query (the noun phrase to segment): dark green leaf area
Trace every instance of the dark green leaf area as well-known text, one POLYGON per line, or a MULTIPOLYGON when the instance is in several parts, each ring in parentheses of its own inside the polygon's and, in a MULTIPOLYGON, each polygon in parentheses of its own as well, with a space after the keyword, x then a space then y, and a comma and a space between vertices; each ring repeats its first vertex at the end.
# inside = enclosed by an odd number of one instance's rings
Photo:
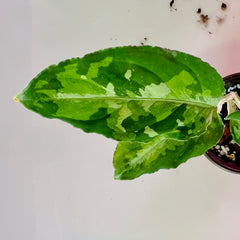
POLYGON ((164 169, 175 168, 190 158, 203 154, 217 142, 221 137, 223 133, 223 126, 217 114, 213 114, 213 121, 207 126, 206 131, 199 135, 188 139, 189 140, 181 140, 170 138, 164 134, 157 137, 149 142, 138 142, 124 141, 119 143, 116 149, 114 156, 115 179, 128 180, 133 179, 147 173, 152 173, 160 169, 164 169))
POLYGON ((155 84, 160 84, 161 80, 158 76, 147 69, 137 65, 128 63, 124 63, 120 61, 113 59, 112 63, 107 67, 101 67, 99 68, 97 77, 93 78, 96 83, 105 87, 110 83, 114 86, 114 90, 117 96, 123 96, 136 95, 141 96, 140 89, 144 88, 146 85, 155 84))
POLYGON ((151 125, 151 129, 152 129, 159 134, 170 134, 172 137, 183 140, 200 134, 204 132, 211 121, 212 109, 205 109, 193 106, 185 105, 187 104, 183 104, 174 109, 174 111, 164 119, 151 125))
POLYGON ((97 112, 92 115, 91 115, 89 120, 91 121, 92 120, 97 120, 109 117, 109 115, 107 111, 107 108, 99 108, 97 112))
MULTIPOLYGON (((101 134, 109 138, 113 138, 112 135, 112 129, 108 128, 106 123, 106 119, 101 119, 86 121, 76 120, 65 118, 58 118, 61 120, 68 123, 77 128, 80 128, 87 133, 96 133, 101 134)), ((131 137, 129 133, 129 136, 128 136, 121 138, 126 140, 130 139, 134 140, 135 137, 131 137)))
POLYGON ((122 123, 123 128, 126 129, 127 132, 135 132, 144 131, 144 130, 146 126, 150 126, 156 123, 156 117, 154 115, 150 114, 146 116, 140 116, 139 115, 138 120, 135 120, 130 117, 126 118, 122 123))

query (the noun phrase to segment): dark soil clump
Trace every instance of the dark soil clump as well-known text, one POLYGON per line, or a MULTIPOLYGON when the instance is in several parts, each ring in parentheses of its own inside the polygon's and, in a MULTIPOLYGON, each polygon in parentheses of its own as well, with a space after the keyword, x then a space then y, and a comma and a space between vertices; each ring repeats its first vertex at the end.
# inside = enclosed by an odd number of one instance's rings
POLYGON ((226 10, 227 8, 227 4, 223 3, 222 2, 221 8, 222 10, 226 10))
POLYGON ((208 15, 201 14, 200 17, 200 21, 205 24, 208 24, 209 19, 208 15))

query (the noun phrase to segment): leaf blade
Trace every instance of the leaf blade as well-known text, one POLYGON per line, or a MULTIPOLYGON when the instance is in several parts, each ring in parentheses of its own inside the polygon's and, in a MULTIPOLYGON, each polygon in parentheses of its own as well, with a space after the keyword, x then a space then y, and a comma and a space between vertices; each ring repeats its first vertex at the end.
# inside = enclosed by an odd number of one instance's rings
POLYGON ((140 142, 120 142, 118 145, 114 154, 114 158, 113 162, 115 170, 115 179, 124 180, 131 180, 140 176, 143 174, 156 172, 160 169, 166 169, 175 168, 186 161, 190 158, 195 157, 204 153, 214 145, 221 137, 223 133, 223 125, 217 120, 218 116, 215 115, 214 119, 208 126, 205 132, 197 136, 184 140, 174 139, 164 135, 160 135, 151 141, 146 143, 140 142))
POLYGON ((230 120, 230 131, 232 135, 234 141, 239 145, 240 145, 240 119, 235 118, 235 115, 233 119, 232 117, 230 120))
POLYGON ((152 140, 142 136, 146 128, 161 122, 183 105, 192 107, 192 111, 197 107, 210 110, 215 107, 224 90, 221 78, 214 69, 197 58, 180 52, 163 49, 156 47, 145 46, 141 47, 124 47, 104 50, 87 55, 83 57, 64 61, 57 65, 50 66, 38 75, 21 94, 16 97, 28 108, 48 118, 57 118, 67 122, 88 132, 96 132, 117 140, 138 140, 145 141, 152 140), (157 113, 157 107, 164 109, 165 115, 157 113), (130 124, 137 127, 129 128, 130 124), (139 124, 139 118, 144 124, 139 124), (205 78, 211 79, 205 82, 205 78))
POLYGON ((235 111, 237 112, 234 112, 228 115, 225 119, 228 120, 240 120, 240 111, 235 111))

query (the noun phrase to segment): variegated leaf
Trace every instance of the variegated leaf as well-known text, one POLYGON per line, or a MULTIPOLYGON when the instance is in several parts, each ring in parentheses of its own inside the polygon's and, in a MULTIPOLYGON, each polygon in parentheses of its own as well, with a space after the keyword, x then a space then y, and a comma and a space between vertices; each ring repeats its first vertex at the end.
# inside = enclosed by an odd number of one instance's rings
POLYGON ((171 131, 179 138, 183 139, 187 136, 201 133, 205 127, 207 118, 217 104, 224 91, 222 79, 213 68, 199 59, 181 52, 173 51, 156 47, 143 46, 139 47, 124 47, 108 49, 90 54, 84 57, 64 61, 57 65, 51 66, 40 73, 21 94, 15 97, 28 108, 48 118, 57 118, 67 122, 88 132, 96 132, 117 140, 148 141, 160 134, 171 131), (187 115, 191 116, 188 120, 187 115))
POLYGON ((187 139, 183 140, 172 138, 165 134, 159 135, 150 142, 137 142, 123 141, 118 144, 114 155, 115 179, 119 179, 123 180, 128 179, 133 179, 145 173, 152 173, 160 169, 176 168, 176 167, 190 158, 195 157, 204 153, 216 143, 216 139, 220 138, 223 132, 223 128, 221 123, 218 119, 216 112, 214 112, 212 118, 209 120, 204 132, 198 135, 190 137, 187 139))
POLYGON ((56 65, 51 66, 43 71, 36 77, 31 82, 22 92, 16 96, 16 100, 22 103, 26 107, 48 118, 58 118, 88 132, 97 132, 115 140, 126 141, 119 143, 115 154, 114 165, 116 169, 116 178, 131 179, 147 172, 153 172, 160 168, 167 168, 174 167, 187 160, 187 158, 201 154, 216 143, 221 136, 223 128, 222 123, 216 113, 216 105, 225 92, 222 79, 216 70, 198 58, 181 52, 164 49, 158 47, 142 46, 140 47, 123 47, 108 49, 89 54, 81 58, 76 58, 64 61, 56 65))

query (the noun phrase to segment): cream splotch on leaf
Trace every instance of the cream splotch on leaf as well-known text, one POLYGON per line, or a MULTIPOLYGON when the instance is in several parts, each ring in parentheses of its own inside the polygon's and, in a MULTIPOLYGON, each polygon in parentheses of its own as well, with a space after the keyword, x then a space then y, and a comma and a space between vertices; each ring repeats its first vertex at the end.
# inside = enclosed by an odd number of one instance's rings
POLYGON ((16 99, 30 109, 48 118, 57 118, 87 132, 95 132, 119 141, 114 157, 115 177, 121 179, 132 179, 146 173, 154 172, 162 168, 175 168, 189 158, 200 155, 216 143, 222 134, 223 126, 216 112, 216 107, 219 100, 224 93, 224 88, 221 77, 214 69, 200 59, 184 53, 163 49, 158 47, 142 46, 140 47, 122 47, 103 50, 89 54, 81 58, 73 58, 48 67, 35 77, 21 94, 17 95, 16 99))

